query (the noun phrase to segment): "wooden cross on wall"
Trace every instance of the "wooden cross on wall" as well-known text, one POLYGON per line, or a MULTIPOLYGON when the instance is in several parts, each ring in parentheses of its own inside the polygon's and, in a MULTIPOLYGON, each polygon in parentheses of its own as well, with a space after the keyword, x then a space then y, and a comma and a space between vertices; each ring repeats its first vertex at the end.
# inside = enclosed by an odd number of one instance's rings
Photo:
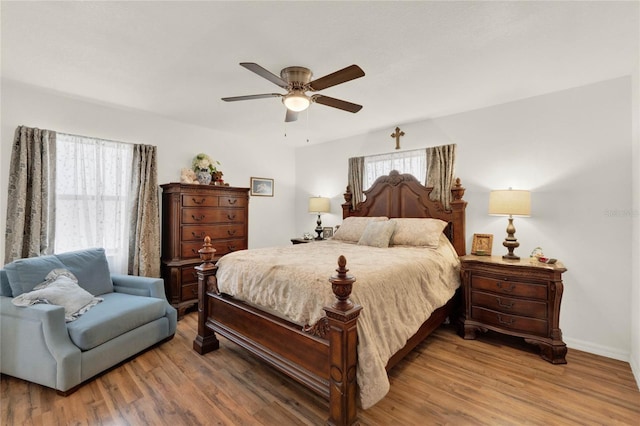
POLYGON ((396 139, 396 145, 395 149, 397 150, 400 149, 400 137, 405 135, 405 132, 401 131, 399 127, 396 127, 395 129, 395 133, 391 134, 391 137, 396 139))

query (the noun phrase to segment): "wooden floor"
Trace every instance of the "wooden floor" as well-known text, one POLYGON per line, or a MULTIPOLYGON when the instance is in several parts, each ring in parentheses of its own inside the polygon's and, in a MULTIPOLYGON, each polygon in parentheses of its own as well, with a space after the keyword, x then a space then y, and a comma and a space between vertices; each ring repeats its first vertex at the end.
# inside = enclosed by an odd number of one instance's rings
MULTIPOLYGON (((362 425, 615 425, 640 425, 640 395, 628 364, 570 349, 566 365, 552 365, 539 358, 534 348, 515 339, 489 334, 475 341, 464 341, 451 326, 442 326, 390 372, 391 392, 371 409, 359 412, 362 425)), ((197 314, 191 313, 179 322, 176 338, 91 381, 69 397, 58 396, 55 391, 6 376, 2 376, 0 424, 5 425, 261 425, 322 425, 327 417, 327 402, 266 366, 230 342, 221 339, 221 349, 201 357, 191 349, 196 327, 197 314)))

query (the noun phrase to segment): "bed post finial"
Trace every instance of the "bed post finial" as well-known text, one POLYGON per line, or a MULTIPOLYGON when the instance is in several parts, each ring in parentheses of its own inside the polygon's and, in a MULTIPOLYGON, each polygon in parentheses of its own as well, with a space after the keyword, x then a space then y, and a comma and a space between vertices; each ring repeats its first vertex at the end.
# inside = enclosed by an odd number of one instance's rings
POLYGON ((354 304, 349 299, 352 289, 353 283, 357 280, 352 276, 346 273, 350 270, 345 267, 347 262, 345 257, 342 254, 338 259, 338 268, 336 269, 337 275, 332 276, 329 280, 332 284, 332 289, 337 300, 332 307, 345 311, 353 308, 354 304))

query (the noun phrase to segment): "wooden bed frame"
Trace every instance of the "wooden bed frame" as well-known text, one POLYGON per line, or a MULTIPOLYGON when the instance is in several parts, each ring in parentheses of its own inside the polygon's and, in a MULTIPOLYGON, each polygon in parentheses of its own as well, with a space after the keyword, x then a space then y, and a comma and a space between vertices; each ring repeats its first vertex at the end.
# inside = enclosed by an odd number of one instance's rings
MULTIPOLYGON (((327 425, 357 425, 357 322, 361 307, 352 303, 349 299, 354 278, 347 274, 346 260, 340 256, 336 275, 329 280, 337 300, 332 306, 325 307, 326 317, 310 330, 304 330, 298 325, 284 320, 218 291, 215 275, 217 268, 211 261, 214 257, 206 246, 201 250, 204 263, 196 268, 198 275, 198 334, 193 343, 193 349, 201 355, 219 348, 217 333, 236 343, 288 376, 296 380, 329 400, 329 416, 327 425)), ((444 231, 460 256, 465 255, 465 214, 466 202, 462 200, 464 190, 458 179, 452 190, 451 210, 445 210, 441 203, 428 199, 432 189, 424 187, 413 176, 392 171, 388 176, 380 177, 365 194, 366 200, 353 209, 348 187, 343 206, 343 217, 356 216, 376 216, 422 218, 439 218, 450 223, 444 231)), ((459 296, 454 296, 446 305, 436 310, 404 347, 390 359, 386 367, 389 370, 458 308, 459 296)))

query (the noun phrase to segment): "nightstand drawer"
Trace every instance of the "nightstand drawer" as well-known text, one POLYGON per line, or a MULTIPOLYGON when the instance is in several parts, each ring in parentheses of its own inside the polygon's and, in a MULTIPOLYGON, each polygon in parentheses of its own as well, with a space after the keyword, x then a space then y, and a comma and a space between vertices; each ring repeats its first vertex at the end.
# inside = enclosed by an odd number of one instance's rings
POLYGON ((476 291, 472 291, 471 298, 471 305, 481 307, 509 314, 515 314, 523 316, 545 320, 547 319, 547 303, 539 301, 514 298, 509 297, 494 293, 488 293, 476 291))
POLYGON ((471 279, 471 285, 472 289, 483 290, 511 296, 515 296, 540 299, 541 300, 547 300, 547 285, 543 284, 527 283, 515 281, 506 278, 500 279, 477 275, 473 275, 471 279))
POLYGON ((505 329, 543 336, 548 335, 548 321, 542 320, 503 313, 479 307, 473 306, 471 310, 472 318, 488 325, 492 325, 500 328, 505 329))

